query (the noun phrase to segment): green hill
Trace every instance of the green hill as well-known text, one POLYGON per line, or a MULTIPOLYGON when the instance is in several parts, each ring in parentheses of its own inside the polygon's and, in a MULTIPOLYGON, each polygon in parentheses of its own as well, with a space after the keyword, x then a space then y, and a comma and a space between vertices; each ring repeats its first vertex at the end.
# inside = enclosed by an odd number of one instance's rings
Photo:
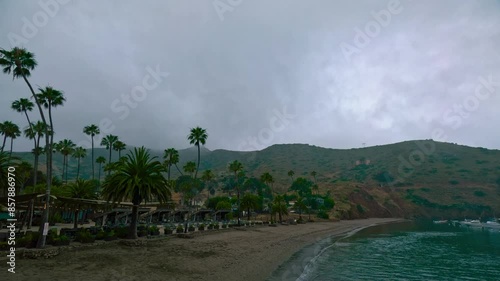
MULTIPOLYGON (((286 172, 293 169, 296 178, 301 176, 311 178, 310 171, 317 171, 316 179, 322 193, 330 191, 336 202, 335 215, 342 218, 350 218, 372 216, 421 216, 439 218, 456 218, 500 215, 500 151, 470 147, 454 144, 423 140, 421 141, 409 141, 393 144, 353 149, 331 149, 303 144, 288 144, 274 145, 260 151, 246 152, 202 149, 200 169, 211 169, 219 175, 227 174, 227 164, 235 159, 242 162, 248 176, 259 176, 265 172, 270 172, 276 180, 274 186, 277 190, 286 191, 290 185, 291 181, 286 172)), ((181 161, 178 168, 188 161, 196 161, 197 153, 196 147, 179 151, 181 161)), ((84 178, 91 177, 90 150, 82 161, 81 173, 84 178)), ((55 175, 61 175, 62 155, 55 154, 55 175)), ((70 158, 69 178, 76 176, 76 160, 70 158)), ((95 151, 96 157, 101 156, 108 158, 108 151, 99 147, 95 151)), ((28 153, 16 153, 23 158, 31 162, 32 156, 28 153)), ((151 151, 153 155, 162 157, 163 151, 151 151)), ((172 175, 177 176, 178 172, 173 168, 172 175)), ((113 152, 113 159, 117 160, 117 153, 113 152)))

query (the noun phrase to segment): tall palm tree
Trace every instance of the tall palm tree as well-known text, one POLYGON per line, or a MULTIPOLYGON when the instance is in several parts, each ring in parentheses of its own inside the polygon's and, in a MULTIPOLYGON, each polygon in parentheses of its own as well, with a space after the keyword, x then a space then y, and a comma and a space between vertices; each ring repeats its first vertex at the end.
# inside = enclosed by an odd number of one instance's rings
POLYGON ((0 66, 3 67, 3 72, 6 74, 13 74, 13 79, 18 78, 22 78, 29 88, 33 98, 39 110, 40 116, 45 126, 45 147, 47 150, 47 183, 45 197, 45 206, 42 218, 41 227, 39 232, 40 234, 40 239, 38 239, 37 248, 44 248, 46 240, 46 235, 43 235, 46 223, 48 223, 50 206, 50 193, 52 182, 52 152, 51 154, 52 148, 50 144, 49 129, 41 104, 38 100, 34 90, 28 79, 31 75, 31 72, 37 65, 34 54, 23 48, 16 47, 9 51, 0 48, 0 66))
POLYGON ((125 150, 126 148, 126 144, 123 142, 119 140, 118 140, 114 143, 113 148, 114 150, 118 152, 118 157, 120 160, 121 156, 121 151, 125 150))
POLYGON ((241 211, 240 192, 240 188, 238 180, 238 176, 241 171, 243 170, 243 166, 241 162, 235 160, 229 164, 228 169, 230 172, 234 173, 235 179, 235 185, 237 193, 238 214, 238 226, 240 226, 241 215, 241 211))
POLYGON ((314 181, 314 185, 312 187, 313 190, 317 192, 316 193, 318 192, 318 187, 316 179, 317 172, 315 171, 313 171, 309 174, 313 177, 314 181))
POLYGON ((10 136, 17 126, 17 125, 10 121, 4 121, 4 122, 0 124, 1 132, 3 135, 4 136, 2 145, 1 150, 2 151, 4 151, 4 149, 6 142, 7 138, 11 137, 10 136))
POLYGON ((210 194, 214 191, 216 191, 212 188, 214 187, 213 184, 212 184, 215 177, 214 173, 210 170, 205 170, 203 173, 201 178, 207 188, 208 195, 207 200, 210 198, 210 194))
POLYGON ((196 163, 192 161, 188 161, 183 167, 184 172, 190 174, 192 178, 196 170, 196 163))
POLYGON ((12 109, 20 113, 24 113, 27 119, 29 127, 32 128, 32 124, 30 120, 29 116, 27 112, 32 110, 34 106, 34 104, 28 99, 24 98, 20 98, 20 99, 13 102, 11 106, 12 109))
POLYGON ((106 136, 101 140, 101 145, 105 146, 109 151, 109 154, 108 163, 111 163, 112 152, 114 144, 118 141, 118 137, 110 134, 106 136))
POLYGON ((86 157, 86 153, 87 151, 82 147, 76 147, 73 152, 72 157, 76 158, 77 160, 77 173, 76 178, 78 181, 79 177, 80 167, 81 158, 85 158, 86 157))
POLYGON ((67 183, 68 169, 68 156, 73 153, 76 146, 76 144, 72 141, 68 139, 64 139, 57 143, 56 148, 63 156, 63 171, 62 178, 65 178, 65 182, 67 183))
POLYGON ((93 179, 95 178, 94 161, 94 138, 95 136, 100 134, 100 130, 98 126, 93 124, 89 125, 84 127, 83 132, 87 135, 91 136, 91 147, 92 151, 91 152, 92 178, 93 179))
POLYGON ((293 178, 294 174, 295 174, 293 170, 289 170, 288 173, 287 173, 290 178, 291 178, 293 184, 294 179, 293 178))
POLYGON ((101 176, 102 164, 106 163, 106 158, 102 156, 99 156, 98 158, 97 156, 96 163, 100 164, 99 165, 99 172, 98 177, 99 181, 101 180, 101 176))
POLYGON ((3 152, 6 139, 6 137, 4 127, 4 123, 0 123, 0 135, 2 135, 4 140, 3 139, 3 143, 1 147, 0 148, 0 152, 3 152))
POLYGON ((199 171, 200 159, 200 144, 204 146, 208 137, 206 130, 200 127, 195 127, 197 128, 191 128, 189 136, 188 134, 188 139, 190 142, 190 144, 193 144, 197 146, 198 156, 198 160, 196 170, 194 177, 195 178, 197 177, 198 169, 199 171))
MULTIPOLYGON (((79 199, 97 199, 97 196, 95 194, 93 181, 81 179, 77 179, 77 180, 67 185, 67 189, 65 189, 63 195, 64 195, 70 198, 79 199)), ((78 216, 80 209, 81 205, 76 203, 75 202, 74 209, 74 228, 77 229, 78 227, 78 216)))
POLYGON ((266 172, 261 175, 260 179, 264 184, 268 185, 271 189, 271 196, 273 191, 272 186, 274 182, 274 178, 273 177, 270 173, 266 172))
POLYGON ((171 167, 173 164, 181 175, 182 176, 183 174, 177 165, 179 162, 179 153, 176 149, 172 148, 171 148, 164 150, 164 157, 163 155, 165 165, 167 166, 168 170, 168 180, 170 180, 171 171, 171 167))
POLYGON ((66 100, 62 91, 55 89, 52 87, 48 86, 44 88, 37 88, 41 92, 36 95, 40 103, 43 104, 44 108, 48 109, 49 124, 50 136, 50 148, 52 149, 54 143, 53 139, 54 135, 54 129, 52 113, 52 109, 58 106, 62 106, 66 100))
POLYGON ((44 123, 40 121, 35 122, 37 123, 32 124, 32 126, 25 129, 24 133, 27 138, 35 140, 34 141, 34 150, 33 148, 32 152, 34 155, 34 163, 33 167, 34 171, 33 179, 33 183, 36 187, 37 182, 38 168, 39 157, 44 151, 40 145, 40 141, 42 136, 44 136, 45 128, 46 127, 44 123))
POLYGON ((2 151, 5 144, 5 140, 10 137, 10 145, 9 162, 12 155, 13 145, 13 140, 18 137, 21 136, 21 132, 18 126, 14 123, 9 121, 4 121, 2 127, 4 135, 4 141, 2 147, 2 151))
POLYGON ((170 188, 167 181, 162 173, 166 171, 165 167, 155 157, 151 157, 145 148, 134 148, 134 151, 127 154, 127 160, 120 163, 116 171, 105 180, 102 193, 106 200, 114 202, 120 202, 124 200, 131 200, 133 204, 132 217, 128 238, 137 239, 138 208, 142 201, 149 201, 154 197, 161 203, 165 203, 170 200, 171 194, 170 188))

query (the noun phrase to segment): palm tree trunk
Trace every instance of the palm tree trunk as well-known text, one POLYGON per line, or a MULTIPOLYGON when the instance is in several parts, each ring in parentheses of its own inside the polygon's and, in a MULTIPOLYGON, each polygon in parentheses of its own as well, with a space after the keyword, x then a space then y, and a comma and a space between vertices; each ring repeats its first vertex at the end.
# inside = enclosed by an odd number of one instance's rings
POLYGON ((39 156, 36 148, 36 152, 34 158, 34 168, 33 183, 34 188, 37 184, 37 180, 38 166, 39 156))
POLYGON ((238 226, 240 226, 240 219, 241 221, 240 217, 241 213, 240 215, 240 206, 241 208, 240 199, 240 192, 238 188, 237 193, 238 209, 238 226))
POLYGON ((100 184, 101 178, 101 174, 102 164, 99 164, 99 169, 98 178, 100 184))
POLYGON ((46 240, 46 235, 43 235, 45 228, 45 224, 48 222, 49 218, 50 195, 52 180, 52 165, 51 167, 52 159, 51 154, 52 147, 49 138, 49 129, 47 126, 47 122, 41 106, 31 85, 25 75, 21 75, 28 86, 36 103, 40 113, 40 115, 45 126, 46 144, 47 149, 50 154, 47 155, 47 185, 45 197, 45 206, 39 231, 40 235, 37 243, 37 248, 44 248, 46 240))
POLYGON ((134 203, 132 210, 132 213, 130 227, 128 237, 130 239, 136 239, 138 238, 137 233, 138 215, 138 205, 134 203))
POLYGON ((94 161, 94 137, 92 133, 91 138, 91 143, 92 149, 91 154, 92 158, 91 162, 92 160, 92 178, 94 181, 95 177, 94 164, 95 164, 94 161))
POLYGON ((197 146, 198 150, 198 160, 197 167, 194 178, 196 179, 199 168, 200 162, 200 145, 198 142, 197 146))
POLYGON ((69 162, 69 158, 70 157, 66 156, 66 172, 65 181, 66 185, 68 181, 68 174, 69 162))
POLYGON ((182 177, 183 174, 179 168, 178 167, 176 163, 175 166, 178 171, 181 175, 182 177))
POLYGON ((74 229, 77 229, 78 227, 78 216, 79 212, 78 209, 74 211, 74 229))
POLYGON ((169 182, 170 180, 171 164, 169 164, 168 167, 168 171, 167 178, 169 182))
POLYGON ((78 180, 79 178, 80 164, 80 158, 78 158, 77 171, 76 179, 78 180))
MULTIPOLYGON (((108 164, 111 164, 112 148, 112 146, 110 143, 109 153, 109 157, 108 164)), ((109 170, 108 173, 109 176, 111 171, 111 170, 109 170)))
POLYGON ((8 135, 4 134, 3 143, 1 149, 2 153, 4 150, 5 145, 7 137, 7 136, 8 135))
POLYGON ((11 137, 10 151, 8 161, 8 163, 10 163, 11 155, 12 155, 13 145, 13 139, 15 138, 11 137))
POLYGON ((247 220, 250 221, 250 208, 247 208, 247 220))

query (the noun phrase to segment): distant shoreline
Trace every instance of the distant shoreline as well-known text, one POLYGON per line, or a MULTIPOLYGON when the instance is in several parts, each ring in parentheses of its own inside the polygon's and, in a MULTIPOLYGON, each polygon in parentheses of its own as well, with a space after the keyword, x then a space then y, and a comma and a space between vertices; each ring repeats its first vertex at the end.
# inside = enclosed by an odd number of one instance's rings
POLYGON ((152 281, 179 280, 237 280, 260 281, 268 279, 276 269, 290 259, 292 255, 307 246, 332 236, 344 235, 374 225, 397 222, 406 220, 395 218, 372 218, 367 219, 333 222, 319 222, 296 225, 280 225, 276 227, 263 226, 211 231, 195 235, 193 239, 183 239, 175 237, 148 240, 146 246, 132 247, 113 242, 95 246, 67 250, 50 259, 20 259, 16 267, 16 274, 12 274, 11 280, 125 280, 145 280, 152 281))

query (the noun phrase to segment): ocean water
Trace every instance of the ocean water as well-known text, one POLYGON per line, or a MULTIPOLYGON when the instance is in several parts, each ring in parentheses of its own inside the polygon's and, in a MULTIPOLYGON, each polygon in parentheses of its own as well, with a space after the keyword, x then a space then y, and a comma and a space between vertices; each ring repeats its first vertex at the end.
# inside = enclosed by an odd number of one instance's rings
POLYGON ((296 253, 289 261, 284 264, 270 277, 268 281, 285 280, 313 281, 348 280, 485 280, 500 281, 500 232, 491 230, 475 230, 445 225, 436 225, 424 222, 405 222, 399 223, 369 227, 346 237, 325 239, 296 253))

